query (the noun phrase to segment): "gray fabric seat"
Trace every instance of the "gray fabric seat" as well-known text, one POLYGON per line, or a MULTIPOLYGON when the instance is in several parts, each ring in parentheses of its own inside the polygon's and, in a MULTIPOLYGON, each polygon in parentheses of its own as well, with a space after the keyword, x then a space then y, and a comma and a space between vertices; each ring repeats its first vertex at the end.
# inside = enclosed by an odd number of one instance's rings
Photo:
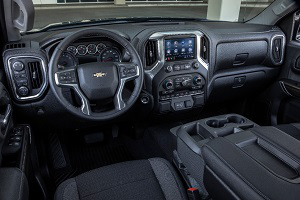
POLYGON ((178 200, 187 199, 185 191, 175 171, 168 161, 160 158, 152 158, 154 159, 132 161, 116 164, 96 169, 85 173, 65 181, 58 188, 55 195, 55 200, 102 200, 100 199, 109 200, 120 200, 124 199, 137 200, 154 200, 167 199, 178 200))

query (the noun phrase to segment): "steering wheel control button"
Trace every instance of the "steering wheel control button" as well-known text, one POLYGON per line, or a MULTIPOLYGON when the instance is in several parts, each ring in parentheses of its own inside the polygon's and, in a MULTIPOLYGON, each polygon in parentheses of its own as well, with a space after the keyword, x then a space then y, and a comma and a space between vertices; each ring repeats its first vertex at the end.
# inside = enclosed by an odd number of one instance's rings
POLYGON ((138 73, 137 72, 136 66, 129 66, 125 67, 127 66, 124 66, 120 67, 120 70, 121 78, 125 78, 134 76, 138 73))
POLYGON ((29 89, 27 87, 23 86, 21 87, 19 87, 18 90, 19 95, 23 96, 27 96, 29 93, 29 89))
POLYGON ((22 62, 18 61, 17 61, 13 63, 13 67, 14 71, 18 71, 18 72, 23 70, 24 68, 24 64, 22 62))
POLYGON ((58 77, 59 81, 59 83, 64 84, 72 84, 77 83, 77 81, 75 71, 71 71, 69 72, 64 72, 60 73, 58 77))

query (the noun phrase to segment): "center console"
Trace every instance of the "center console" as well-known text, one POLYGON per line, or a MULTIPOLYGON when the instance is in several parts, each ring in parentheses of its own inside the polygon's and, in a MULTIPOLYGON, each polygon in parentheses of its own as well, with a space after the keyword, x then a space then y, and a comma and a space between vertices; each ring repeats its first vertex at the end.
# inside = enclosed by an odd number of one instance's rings
POLYGON ((191 175, 199 185, 197 187, 204 198, 208 194, 204 186, 203 178, 205 165, 202 154, 202 147, 210 141, 216 138, 224 137, 248 130, 248 129, 257 127, 259 126, 247 118, 237 114, 227 114, 199 120, 173 128, 171 131, 177 138, 177 146, 176 155, 174 160, 179 169, 186 169, 180 171, 184 173, 188 170, 188 174, 183 174, 183 176, 191 175))
POLYGON ((208 49, 204 46, 203 37, 206 41, 205 45, 208 45, 207 38, 199 31, 186 31, 184 32, 159 32, 152 35, 149 40, 155 41, 157 52, 158 59, 151 69, 146 70, 146 76, 150 79, 152 87, 152 91, 155 98, 155 108, 159 113, 174 112, 201 106, 205 104, 205 90, 208 67, 208 59, 205 60, 201 53, 203 51, 207 54, 208 49))

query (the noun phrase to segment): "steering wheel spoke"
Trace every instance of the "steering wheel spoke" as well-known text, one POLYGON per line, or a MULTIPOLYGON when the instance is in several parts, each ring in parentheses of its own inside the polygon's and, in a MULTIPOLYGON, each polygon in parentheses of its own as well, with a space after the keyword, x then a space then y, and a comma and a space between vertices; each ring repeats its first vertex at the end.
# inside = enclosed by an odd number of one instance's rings
POLYGON ((89 101, 80 89, 78 80, 76 68, 74 67, 69 68, 64 70, 61 70, 55 73, 55 82, 57 86, 62 87, 67 87, 71 88, 76 92, 80 99, 82 104, 80 109, 82 113, 86 115, 90 115, 91 113, 91 109, 89 101))
POLYGON ((126 103, 124 101, 122 97, 122 93, 124 89, 125 83, 128 81, 134 80, 140 76, 140 73, 138 65, 134 63, 116 63, 118 69, 119 75, 119 88, 118 86, 117 92, 114 98, 114 104, 117 110, 121 110, 125 108, 126 107, 126 103))

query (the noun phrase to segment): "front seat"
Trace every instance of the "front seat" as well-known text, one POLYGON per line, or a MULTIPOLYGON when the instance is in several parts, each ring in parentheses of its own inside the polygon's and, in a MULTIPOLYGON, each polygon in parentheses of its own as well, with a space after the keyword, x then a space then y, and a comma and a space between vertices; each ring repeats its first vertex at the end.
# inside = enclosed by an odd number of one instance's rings
POLYGON ((57 189, 55 196, 56 200, 114 200, 155 200, 165 199, 170 200, 182 200, 187 198, 184 188, 177 174, 169 162, 160 158, 151 158, 153 159, 132 161, 125 162, 103 167, 84 173, 74 178, 69 179, 62 183, 57 189))

